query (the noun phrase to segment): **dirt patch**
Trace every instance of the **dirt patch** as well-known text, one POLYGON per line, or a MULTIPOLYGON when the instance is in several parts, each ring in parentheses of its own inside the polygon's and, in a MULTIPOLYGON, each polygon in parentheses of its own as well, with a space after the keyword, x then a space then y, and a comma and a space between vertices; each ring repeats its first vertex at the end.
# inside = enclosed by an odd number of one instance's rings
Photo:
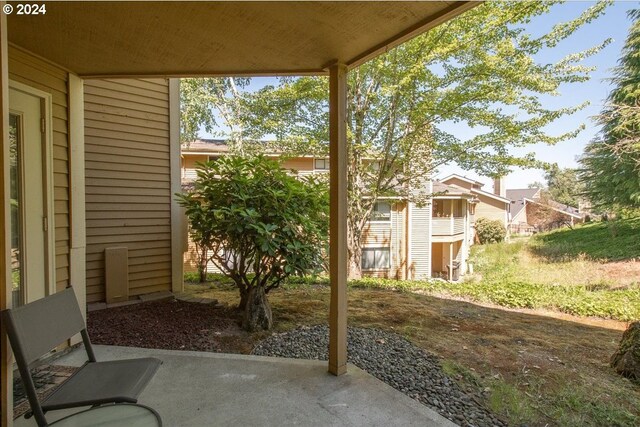
POLYGON ((599 275, 616 284, 620 287, 636 284, 640 284, 640 261, 626 261, 622 262, 612 262, 595 264, 595 267, 599 275))
POLYGON ((87 321, 89 333, 93 343, 98 344, 162 349, 238 353, 249 354, 258 335, 253 336, 240 329, 241 313, 233 308, 217 308, 213 305, 175 300, 166 300, 89 312, 87 321))

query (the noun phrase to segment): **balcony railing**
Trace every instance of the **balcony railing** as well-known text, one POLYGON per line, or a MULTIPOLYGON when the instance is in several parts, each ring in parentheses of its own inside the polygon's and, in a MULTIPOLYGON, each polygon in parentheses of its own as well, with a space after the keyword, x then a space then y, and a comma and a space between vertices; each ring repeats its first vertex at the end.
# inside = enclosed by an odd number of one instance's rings
POLYGON ((463 234, 464 230, 465 218, 463 217, 444 217, 440 218, 433 218, 433 235, 440 236, 448 236, 452 235, 463 234))

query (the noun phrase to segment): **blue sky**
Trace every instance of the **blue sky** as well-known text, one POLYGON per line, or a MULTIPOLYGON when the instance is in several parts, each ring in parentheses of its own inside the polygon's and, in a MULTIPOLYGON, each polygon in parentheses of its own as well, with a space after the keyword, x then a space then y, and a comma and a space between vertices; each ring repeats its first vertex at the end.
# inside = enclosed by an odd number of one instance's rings
MULTIPOLYGON (((539 62, 546 63, 554 62, 570 53, 582 51, 598 44, 607 38, 612 38, 613 42, 596 55, 584 61, 584 64, 598 67, 589 82, 563 85, 560 89, 561 96, 555 97, 545 97, 545 107, 554 109, 581 104, 585 101, 589 101, 590 105, 577 113, 559 120, 548 127, 549 134, 557 134, 575 128, 582 122, 587 127, 577 138, 563 142, 551 147, 544 144, 534 145, 518 151, 520 153, 535 152, 538 159, 549 162, 555 162, 561 167, 577 167, 576 159, 583 151, 585 144, 595 136, 599 130, 591 118, 600 112, 611 88, 610 84, 607 80, 611 75, 611 69, 616 65, 626 38, 631 23, 626 14, 628 10, 640 7, 639 2, 618 1, 608 8, 604 16, 581 28, 569 38, 562 41, 555 49, 546 51, 535 57, 539 62)), ((564 4, 555 6, 550 14, 538 17, 527 26, 530 32, 537 34, 545 32, 558 22, 564 22, 576 17, 594 2, 571 1, 564 4)), ((545 182, 542 170, 515 170, 506 177, 506 188, 524 188, 530 183, 537 181, 545 182)), ((440 168, 438 176, 442 177, 452 173, 458 173, 487 183, 486 190, 492 190, 491 179, 479 176, 472 172, 467 172, 453 165, 440 168)), ((464 137, 464 132, 459 135, 464 137)))
MULTIPOLYGON (((563 118, 548 127, 548 133, 559 134, 575 128, 584 123, 587 127, 576 139, 569 140, 552 147, 542 144, 531 146, 516 152, 522 154, 529 152, 535 152, 538 159, 549 162, 555 162, 561 167, 577 167, 576 158, 581 154, 586 143, 594 137, 599 130, 591 118, 599 113, 611 88, 610 84, 607 80, 611 75, 611 70, 616 64, 625 41, 630 24, 627 14, 628 10, 640 7, 639 2, 617 1, 608 8, 604 16, 581 28, 569 38, 564 40, 552 50, 548 50, 535 57, 540 63, 552 63, 571 53, 579 52, 599 44, 608 37, 614 41, 596 55, 586 60, 584 64, 598 67, 589 82, 561 85, 560 96, 544 98, 546 108, 554 109, 581 104, 584 100, 591 102, 588 107, 568 117, 563 118)), ((527 24, 527 29, 534 34, 541 34, 548 31, 554 24, 575 18, 594 2, 585 1, 570 1, 553 8, 550 14, 538 17, 527 24)), ((514 170, 506 179, 507 188, 523 188, 535 181, 545 182, 542 170, 514 170)), ((458 173, 489 184, 484 188, 489 191, 493 188, 490 179, 461 169, 454 165, 448 165, 440 168, 436 177, 442 177, 452 173, 458 173)), ((278 84, 275 78, 254 78, 248 90, 256 90, 268 84, 278 84)), ((468 137, 473 130, 459 127, 447 130, 462 138, 468 137)))

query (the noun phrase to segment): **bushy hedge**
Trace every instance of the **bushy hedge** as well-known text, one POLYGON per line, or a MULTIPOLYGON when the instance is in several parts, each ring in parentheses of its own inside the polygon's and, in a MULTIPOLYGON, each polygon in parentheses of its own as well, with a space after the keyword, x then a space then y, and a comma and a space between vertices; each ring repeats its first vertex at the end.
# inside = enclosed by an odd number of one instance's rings
POLYGON ((494 243, 502 242, 506 236, 506 229, 500 220, 490 220, 486 218, 478 218, 475 222, 475 227, 478 238, 481 244, 494 243))

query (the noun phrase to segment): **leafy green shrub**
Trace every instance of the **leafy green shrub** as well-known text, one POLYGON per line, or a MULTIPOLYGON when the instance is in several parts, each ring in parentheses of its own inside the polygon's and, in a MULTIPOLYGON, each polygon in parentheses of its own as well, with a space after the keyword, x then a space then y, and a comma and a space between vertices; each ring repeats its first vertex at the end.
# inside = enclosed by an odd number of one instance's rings
POLYGON ((500 220, 490 220, 486 218, 478 218, 475 222, 475 227, 478 238, 481 244, 496 243, 503 241, 506 236, 506 229, 500 220))
POLYGON ((227 156, 216 161, 199 164, 193 189, 184 194, 177 194, 178 202, 185 208, 190 224, 190 234, 193 241, 201 247, 207 249, 208 260, 235 283, 240 293, 240 308, 245 310, 243 325, 246 330, 269 329, 272 324, 272 317, 266 294, 292 275, 304 275, 323 269, 325 262, 324 256, 328 238, 328 192, 325 184, 311 177, 304 181, 295 178, 282 169, 279 163, 262 156, 249 157, 227 156))

